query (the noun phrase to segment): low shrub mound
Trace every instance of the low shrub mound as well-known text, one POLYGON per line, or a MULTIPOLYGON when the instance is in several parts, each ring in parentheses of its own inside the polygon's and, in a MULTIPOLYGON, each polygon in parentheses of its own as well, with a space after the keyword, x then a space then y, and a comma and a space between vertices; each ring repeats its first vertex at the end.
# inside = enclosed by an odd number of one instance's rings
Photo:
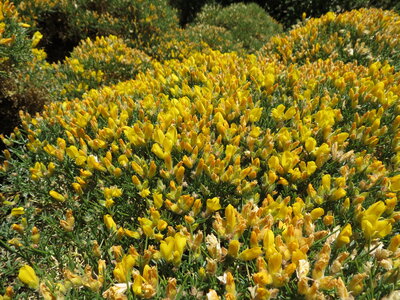
POLYGON ((49 54, 51 61, 63 60, 76 45, 82 40, 89 38, 94 40, 96 36, 103 36, 114 35, 129 40, 129 47, 141 49, 151 56, 157 53, 157 48, 163 41, 165 34, 178 28, 178 21, 176 10, 169 6, 167 0, 136 1, 124 0, 112 0, 94 1, 90 0, 74 1, 60 1, 56 0, 40 1, 26 1, 14 0, 18 9, 24 20, 42 33, 44 37, 43 45, 49 54))
MULTIPOLYGON (((197 32, 198 38, 205 38, 205 42, 210 43, 211 47, 218 49, 219 40, 222 40, 222 45, 220 46, 224 51, 229 40, 232 45, 237 44, 236 48, 242 49, 248 53, 252 53, 258 50, 274 35, 282 32, 282 26, 265 12, 265 10, 255 3, 236 3, 225 7, 218 5, 205 5, 197 15, 194 22, 196 30, 192 29, 191 35, 195 36, 197 32), (214 26, 225 29, 226 33, 221 32, 221 30, 217 31, 214 26), (214 41, 211 34, 215 33, 218 39, 214 41), (200 29, 206 29, 203 33, 200 29)), ((227 46, 226 50, 237 50, 232 47, 227 46)))
MULTIPOLYGON (((52 90, 48 85, 54 81, 50 65, 45 62, 46 53, 36 47, 41 38, 41 34, 37 31, 31 39, 28 33, 29 25, 22 22, 20 17, 12 2, 6 1, 0 1, 0 134, 9 134, 19 123, 19 110, 24 110, 33 113, 40 111, 44 104, 51 98, 52 90)), ((55 84, 50 86, 55 89, 55 84)), ((0 142, 0 148, 4 147, 0 142)))
POLYGON ((362 65, 368 66, 372 63, 378 61, 382 62, 387 61, 394 67, 396 71, 400 71, 400 15, 392 11, 387 11, 379 9, 361 9, 339 14, 330 12, 320 18, 312 18, 308 20, 303 24, 296 27, 287 34, 273 37, 260 51, 261 56, 269 55, 287 64, 294 63, 302 64, 328 58, 345 62, 356 62, 362 65))
POLYGON ((194 44, 198 44, 205 43, 211 48, 223 52, 230 52, 235 51, 239 53, 244 54, 245 52, 243 47, 243 43, 235 38, 232 32, 223 27, 199 23, 199 24, 190 25, 185 28, 182 32, 185 39, 190 41, 194 44))
POLYGON ((14 293, 26 298, 38 292, 44 297, 125 299, 129 297, 176 299, 198 297, 236 299, 312 299, 326 297, 349 299, 371 295, 379 299, 397 288, 400 244, 398 198, 400 190, 400 108, 399 104, 400 76, 391 65, 377 62, 368 67, 329 60, 318 60, 311 64, 287 66, 279 62, 210 51, 206 54, 196 53, 185 59, 154 63, 154 72, 139 73, 135 79, 86 93, 83 98, 49 104, 42 113, 34 117, 24 113, 22 127, 4 142, 11 146, 4 153, 5 160, 0 169, 5 182, 1 195, 1 245, 7 253, 1 256, 0 265, 8 271, 0 279, 0 286, 11 285, 4 293, 14 293))
POLYGON ((377 8, 400 11, 400 3, 396 0, 333 0, 329 1, 321 0, 311 0, 307 1, 291 0, 258 0, 257 3, 264 6, 268 13, 272 16, 287 28, 289 28, 297 23, 301 20, 303 12, 312 17, 318 18, 330 11, 339 12, 349 11, 355 9, 376 7, 377 8))
POLYGON ((151 68, 151 58, 142 51, 128 47, 122 39, 112 35, 107 37, 98 37, 94 40, 88 39, 82 41, 63 62, 55 66, 60 83, 63 87, 61 95, 68 98, 79 97, 86 91, 106 85, 111 85, 116 83, 134 78, 137 73, 151 68))

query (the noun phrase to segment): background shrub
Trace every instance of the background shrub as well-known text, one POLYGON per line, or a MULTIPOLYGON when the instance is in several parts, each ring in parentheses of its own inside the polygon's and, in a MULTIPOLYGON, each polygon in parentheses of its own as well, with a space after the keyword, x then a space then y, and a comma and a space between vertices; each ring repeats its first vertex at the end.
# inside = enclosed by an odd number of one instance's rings
POLYGON ((331 1, 317 0, 308 0, 304 1, 294 0, 262 0, 256 2, 263 6, 268 12, 272 16, 288 28, 301 20, 302 13, 305 12, 307 16, 316 18, 330 11, 339 12, 349 11, 354 9, 374 7, 385 9, 400 9, 400 3, 396 0, 335 0, 331 1))
POLYGON ((334 0, 330 1, 320 0, 307 0, 303 1, 297 0, 213 0, 186 1, 180 0, 170 0, 171 5, 177 8, 179 11, 181 25, 191 23, 204 5, 215 3, 225 6, 235 3, 243 2, 244 3, 256 3, 263 8, 275 19, 287 29, 288 28, 300 21, 304 11, 309 17, 319 17, 329 11, 339 12, 366 7, 373 7, 391 10, 391 9, 399 11, 400 9, 400 2, 396 0, 334 0))
POLYGON ((61 95, 68 98, 75 97, 79 97, 88 90, 98 88, 105 85, 111 85, 121 81, 133 79, 138 72, 145 71, 151 67, 151 58, 142 51, 128 47, 126 43, 120 38, 112 35, 107 37, 97 37, 93 40, 88 38, 80 42, 79 46, 74 48, 69 57, 55 66, 57 73, 57 77, 63 88, 61 95))
POLYGON ((337 15, 331 12, 319 18, 307 20, 304 24, 300 25, 293 29, 285 35, 273 37, 269 43, 260 51, 260 55, 273 57, 288 64, 293 63, 297 63, 302 64, 320 59, 327 59, 340 60, 344 62, 355 62, 367 66, 373 62, 380 61, 382 62, 387 61, 394 66, 396 70, 400 70, 400 26, 397 25, 400 20, 400 15, 392 11, 386 11, 379 9, 371 8, 373 9, 365 9, 355 10, 337 15))
MULTIPOLYGON (((45 62, 45 51, 35 48, 40 39, 41 35, 39 32, 35 33, 32 39, 28 33, 29 25, 22 22, 12 2, 6 1, 0 1, 0 110, 0 133, 9 134, 19 123, 19 110, 24 110, 28 112, 33 113, 40 111, 43 106, 51 97, 52 93, 56 88, 56 86, 50 65, 45 62)), ((4 147, 1 143, 0 148, 4 147)))
POLYGON ((203 42, 209 45, 213 49, 218 50, 222 52, 227 52, 236 51, 239 53, 244 53, 244 49, 242 41, 236 39, 231 31, 223 27, 212 25, 200 23, 196 24, 187 26, 183 32, 185 39, 186 39, 196 44, 199 44, 203 42))
POLYGON ((97 36, 103 36, 114 35, 129 40, 129 46, 140 49, 151 55, 158 53, 156 49, 163 40, 164 36, 168 31, 175 30, 178 26, 178 19, 175 10, 169 6, 166 0, 135 1, 125 0, 103 0, 99 1, 89 0, 59 1, 54 0, 42 1, 23 1, 15 0, 18 9, 26 22, 30 24, 42 32, 44 36, 43 45, 49 54, 49 60, 54 61, 61 60, 83 39, 88 37, 93 39, 97 36))
MULTIPOLYGON (((225 7, 218 5, 205 5, 195 19, 194 23, 198 25, 201 24, 215 26, 225 29, 227 32, 221 40, 231 39, 231 44, 238 43, 237 47, 242 48, 247 52, 251 53, 257 50, 268 41, 270 37, 282 31, 282 27, 259 6, 254 3, 247 4, 241 3, 237 3, 225 7)), ((211 28, 215 33, 215 27, 204 27, 197 27, 195 32, 192 28, 192 35, 197 34, 201 36, 205 36, 207 40, 216 45, 218 44, 218 41, 212 41, 211 28), (201 29, 208 30, 203 34, 201 29)))

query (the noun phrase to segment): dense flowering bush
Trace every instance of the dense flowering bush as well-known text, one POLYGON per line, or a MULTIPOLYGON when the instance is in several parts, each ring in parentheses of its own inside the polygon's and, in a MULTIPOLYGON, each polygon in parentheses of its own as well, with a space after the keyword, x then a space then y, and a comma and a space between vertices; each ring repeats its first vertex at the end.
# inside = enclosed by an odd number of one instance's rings
POLYGON ((97 36, 115 35, 129 40, 129 46, 143 50, 148 54, 152 55, 157 52, 157 48, 163 41, 165 34, 178 28, 178 19, 175 10, 171 8, 166 0, 135 1, 125 0, 103 0, 99 1, 87 0, 72 1, 68 0, 24 1, 14 0, 21 14, 27 22, 42 32, 44 36, 44 42, 49 50, 53 49, 60 50, 64 56, 58 58, 59 54, 54 54, 55 58, 62 60, 67 53, 56 48, 58 44, 65 48, 77 44, 88 37, 93 39, 97 36))
POLYGON ((6 1, 1 1, 0 4, 0 133, 10 133, 19 122, 18 112, 21 108, 32 113, 41 109, 43 105, 50 97, 51 91, 46 85, 52 82, 52 72, 49 64, 44 61, 46 53, 36 47, 41 38, 41 34, 38 32, 34 33, 32 39, 28 34, 29 25, 22 22, 20 17, 12 2, 6 1))
POLYGON ((202 43, 206 43, 210 48, 224 52, 228 52, 235 51, 239 53, 244 53, 243 43, 239 40, 235 39, 232 33, 228 30, 223 27, 199 23, 200 24, 194 24, 187 26, 183 32, 182 32, 185 39, 190 41, 196 44, 202 43))
POLYGON ((274 295, 297 297, 330 294, 343 298, 369 291, 365 279, 372 275, 377 283, 374 293, 382 293, 397 277, 394 267, 398 264, 397 199, 400 188, 399 163, 399 76, 390 65, 374 64, 370 68, 328 60, 291 68, 254 58, 214 52, 208 54, 195 54, 181 62, 174 60, 155 65, 154 74, 139 74, 137 79, 86 93, 83 99, 52 103, 37 117, 23 116, 23 132, 7 143, 25 143, 26 155, 19 158, 7 153, 2 172, 19 172, 18 178, 7 177, 12 183, 3 193, 2 213, 8 216, 2 227, 10 247, 28 257, 40 250, 56 256, 58 261, 40 259, 32 262, 40 279, 35 285, 44 294, 74 294, 81 285, 110 298, 132 293, 146 298, 183 292, 178 286, 190 284, 194 289, 183 293, 224 294, 228 297, 263 298, 274 295), (45 237, 57 230, 57 241, 35 238, 35 233, 45 237))
POLYGON ((360 64, 367 66, 376 61, 384 62, 386 60, 395 67, 396 71, 400 71, 400 15, 392 11, 387 11, 379 9, 360 9, 340 14, 336 14, 332 12, 328 13, 320 18, 312 18, 294 28, 287 34, 273 37, 269 43, 260 51, 262 56, 269 55, 274 57, 286 63, 298 63, 302 64, 308 61, 312 61, 329 58, 346 62, 352 62, 356 61, 360 64))
POLYGON ((57 75, 63 88, 60 94, 67 98, 76 97, 80 97, 85 91, 105 85, 110 85, 122 81, 134 78, 139 71, 145 71, 151 67, 151 58, 140 50, 129 48, 122 39, 112 35, 107 37, 98 37, 94 40, 88 39, 82 41, 63 62, 55 66, 57 70, 57 75))
MULTIPOLYGON (((376 61, 367 66, 328 58, 302 64, 286 64, 275 57, 221 53, 204 46, 204 52, 198 52, 175 41, 165 46, 174 59, 151 62, 151 71, 137 73, 134 79, 87 91, 80 97, 51 102, 37 115, 21 112, 22 125, 2 141, 8 145, 0 165, 0 177, 3 181, 0 195, 1 269, 0 285, 3 298, 40 296, 46 299, 108 298, 206 299, 340 299, 396 297, 399 293, 400 238, 398 197, 400 192, 400 75, 390 63, 376 61)), ((109 37, 85 42, 95 53, 109 37)))
MULTIPOLYGON (((282 26, 267 14, 264 9, 254 3, 244 4, 246 3, 237 3, 224 7, 217 5, 205 5, 196 17, 194 24, 204 27, 204 31, 199 28, 191 34, 195 35, 197 31, 198 38, 205 37, 205 42, 211 43, 210 46, 219 44, 218 39, 213 42, 211 33, 216 30, 209 31, 214 28, 214 26, 225 29, 226 33, 214 33, 218 36, 222 36, 223 44, 229 43, 233 45, 237 44, 235 49, 231 46, 223 46, 222 50, 241 50, 251 54, 259 49, 274 35, 282 32, 282 26)), ((212 48, 218 49, 216 46, 212 48)))

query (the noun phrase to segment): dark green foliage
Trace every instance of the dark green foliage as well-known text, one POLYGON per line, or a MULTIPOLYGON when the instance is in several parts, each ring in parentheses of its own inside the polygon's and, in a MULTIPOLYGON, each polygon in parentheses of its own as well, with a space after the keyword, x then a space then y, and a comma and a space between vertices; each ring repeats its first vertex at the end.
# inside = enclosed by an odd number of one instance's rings
MULTIPOLYGON (((210 32, 210 27, 204 26, 206 25, 225 29, 223 40, 227 43, 227 40, 231 39, 230 44, 237 44, 237 47, 227 47, 233 50, 239 47, 246 51, 251 53, 259 49, 268 41, 270 37, 282 31, 282 26, 267 14, 261 7, 254 3, 246 4, 242 3, 238 3, 225 7, 218 5, 208 5, 204 6, 201 12, 197 16, 194 23, 198 26, 201 24, 206 29, 204 33, 198 30, 199 34, 204 36, 206 42, 216 44, 211 47, 218 49, 218 41, 212 41, 213 31, 210 32)), ((222 35, 215 34, 217 37, 222 35)))
POLYGON ((187 39, 195 43, 199 43, 204 42, 208 44, 212 49, 221 51, 222 52, 230 52, 232 51, 243 52, 243 42, 236 40, 232 32, 223 27, 216 26, 212 25, 199 23, 186 27, 184 34, 187 39))

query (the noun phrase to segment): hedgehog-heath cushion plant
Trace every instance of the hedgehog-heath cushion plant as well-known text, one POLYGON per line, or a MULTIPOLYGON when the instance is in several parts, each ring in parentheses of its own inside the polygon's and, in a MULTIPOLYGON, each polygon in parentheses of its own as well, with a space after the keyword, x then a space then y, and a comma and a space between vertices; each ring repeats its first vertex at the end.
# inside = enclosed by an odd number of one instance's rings
POLYGON ((186 27, 182 32, 184 38, 190 41, 195 44, 206 43, 211 49, 223 52, 230 52, 234 51, 242 54, 246 53, 243 47, 243 43, 239 40, 236 39, 230 31, 223 27, 199 23, 200 24, 192 24, 186 27))
POLYGON ((269 55, 288 64, 293 63, 297 63, 302 64, 308 61, 312 61, 329 58, 346 62, 355 62, 367 66, 376 61, 387 61, 394 67, 396 71, 400 71, 400 15, 392 11, 387 11, 379 9, 361 9, 339 14, 330 12, 320 18, 313 18, 306 20, 304 24, 300 24, 286 34, 273 37, 260 51, 261 56, 269 55))
MULTIPOLYGON (((265 10, 255 3, 236 3, 225 7, 218 5, 212 5, 208 4, 203 7, 196 17, 194 24, 201 25, 199 24, 224 28, 227 32, 224 36, 224 40, 231 38, 230 44, 237 44, 237 48, 242 48, 248 53, 252 53, 258 50, 273 36, 282 32, 282 26, 265 12, 265 10)), ((218 44, 210 38, 208 38, 214 44, 218 44)), ((206 30, 205 37, 210 34, 206 30)), ((200 32, 199 37, 203 36, 200 32)), ((210 29, 208 26, 204 29, 210 29)), ((197 33, 193 31, 192 35, 197 33)))
MULTIPOLYGON (((42 108, 43 104, 51 98, 53 89, 57 86, 50 83, 56 83, 53 79, 53 72, 49 64, 44 61, 46 53, 36 47, 42 35, 36 31, 31 38, 28 33, 29 24, 23 23, 13 3, 9 1, 0 1, 0 134, 5 133, 9 134, 18 124, 19 120, 18 111, 21 109, 34 113, 42 108)), ((0 148, 4 147, 0 143, 0 148)))
POLYGON ((97 37, 93 40, 88 38, 80 42, 79 46, 75 47, 71 54, 61 63, 55 65, 57 77, 63 87, 61 95, 68 98, 75 97, 80 97, 85 91, 105 85, 108 85, 134 78, 139 71, 145 71, 151 67, 151 58, 142 51, 128 47, 124 41, 116 36, 111 35, 106 37, 97 37))
POLYGON ((399 75, 389 64, 376 63, 368 67, 327 60, 301 66, 290 66, 250 56, 242 58, 233 53, 210 52, 206 54, 195 53, 187 59, 155 63, 153 73, 139 73, 135 79, 86 93, 82 99, 51 103, 39 115, 22 114, 22 127, 5 140, 9 147, 5 152, 0 174, 4 180, 1 197, 2 268, 5 272, 0 281, 6 295, 11 290, 22 298, 39 292, 43 297, 94 298, 100 295, 110 299, 141 298, 195 298, 207 295, 210 300, 222 296, 229 299, 307 298, 326 297, 350 299, 358 295, 379 298, 398 288, 399 244, 400 136, 399 75))
POLYGON ((98 1, 88 0, 66 0, 26 1, 14 0, 20 13, 24 17, 25 21, 42 32, 44 39, 43 43, 50 52, 58 51, 61 53, 50 53, 53 61, 61 60, 68 54, 65 50, 76 45, 82 40, 88 37, 93 39, 97 36, 115 35, 129 40, 129 46, 143 50, 148 54, 156 55, 158 46, 163 42, 165 34, 178 28, 178 21, 176 10, 170 7, 167 0, 133 1, 129 0, 102 0, 98 1), (57 44, 61 45, 63 49, 58 49, 57 44))

